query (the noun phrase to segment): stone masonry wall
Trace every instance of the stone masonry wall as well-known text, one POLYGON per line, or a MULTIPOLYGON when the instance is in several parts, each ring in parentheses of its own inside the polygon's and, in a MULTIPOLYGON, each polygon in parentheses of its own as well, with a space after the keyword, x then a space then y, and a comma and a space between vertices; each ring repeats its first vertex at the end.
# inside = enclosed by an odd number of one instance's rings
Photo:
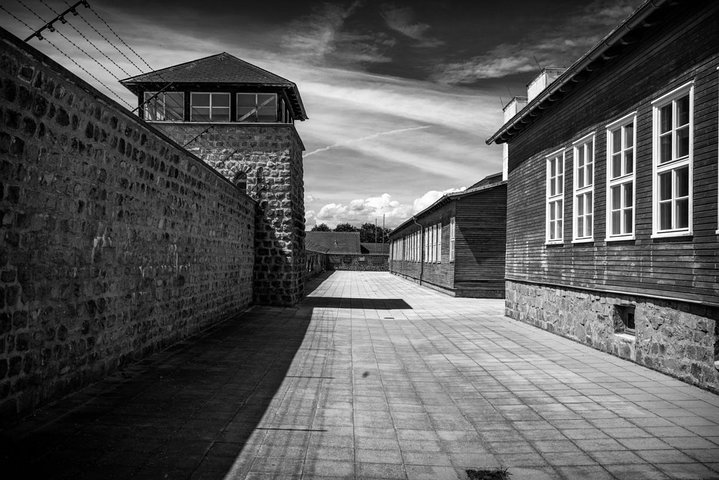
POLYGON ((305 265, 304 238, 304 192, 302 154, 303 146, 294 126, 290 124, 245 124, 157 123, 156 126, 183 145, 191 141, 186 147, 213 166, 227 178, 235 182, 241 177, 246 177, 247 193, 259 203, 259 209, 256 224, 254 290, 254 303, 269 305, 292 305, 298 302, 303 294, 303 281, 305 265), (210 126, 210 130, 193 140, 210 126))
POLYGON ((719 308, 704 306, 683 302, 654 299, 638 296, 609 294, 511 281, 506 281, 506 315, 510 317, 575 340, 601 350, 655 369, 710 390, 719 391, 719 373, 714 365, 717 353, 717 323, 719 319, 719 308), (615 332, 616 313, 615 305, 635 305, 635 337, 615 332))
POLYGON ((251 302, 255 202, 208 166, 55 63, 0 28, 0 422, 10 421, 44 402, 96 380, 122 364, 240 312, 251 302))

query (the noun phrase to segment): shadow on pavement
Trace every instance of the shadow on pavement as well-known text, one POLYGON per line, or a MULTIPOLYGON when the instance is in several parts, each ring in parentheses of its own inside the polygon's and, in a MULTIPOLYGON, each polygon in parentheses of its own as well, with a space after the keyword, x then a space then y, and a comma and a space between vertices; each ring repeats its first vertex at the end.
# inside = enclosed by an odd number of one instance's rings
POLYGON ((244 314, 133 365, 81 391, 45 408, 13 429, 0 432, 0 460, 3 478, 70 478, 74 479, 151 478, 223 478, 239 455, 282 383, 297 351, 303 342, 312 314, 312 309, 256 307, 244 314))

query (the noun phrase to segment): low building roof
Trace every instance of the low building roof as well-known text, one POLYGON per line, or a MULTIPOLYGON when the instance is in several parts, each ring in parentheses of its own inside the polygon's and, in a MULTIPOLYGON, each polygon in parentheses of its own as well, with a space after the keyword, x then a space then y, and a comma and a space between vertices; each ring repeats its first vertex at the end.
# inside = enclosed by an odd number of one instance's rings
POLYGON ((486 176, 481 180, 462 191, 445 194, 431 205, 411 217, 396 227, 390 235, 391 238, 395 233, 400 231, 409 225, 413 223, 413 219, 421 218, 440 207, 452 201, 458 200, 471 195, 480 193, 487 190, 492 189, 498 186, 506 184, 502 179, 502 172, 486 176))
POLYGON ((389 254, 389 244, 387 243, 361 242, 361 249, 362 253, 371 254, 389 254))
POLYGON ((361 253, 360 236, 360 232, 335 232, 307 231, 305 239, 305 250, 334 254, 357 254, 361 253))
POLYGON ((170 83, 182 85, 193 84, 209 84, 218 85, 279 87, 287 93, 297 120, 304 120, 308 118, 296 84, 286 79, 238 58, 226 52, 213 55, 157 70, 121 80, 120 83, 136 94, 149 86, 153 88, 170 83))

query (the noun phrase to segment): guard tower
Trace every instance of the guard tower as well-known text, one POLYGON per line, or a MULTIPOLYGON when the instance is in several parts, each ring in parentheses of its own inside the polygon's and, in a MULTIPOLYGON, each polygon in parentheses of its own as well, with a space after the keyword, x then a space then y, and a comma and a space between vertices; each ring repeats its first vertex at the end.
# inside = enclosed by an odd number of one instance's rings
POLYGON ((223 52, 219 54, 126 79, 120 82, 137 96, 141 117, 211 165, 257 201, 254 280, 254 303, 269 305, 294 305, 303 295, 304 244, 304 194, 302 154, 304 147, 294 125, 294 121, 304 121, 307 117, 297 86, 292 82, 223 52))

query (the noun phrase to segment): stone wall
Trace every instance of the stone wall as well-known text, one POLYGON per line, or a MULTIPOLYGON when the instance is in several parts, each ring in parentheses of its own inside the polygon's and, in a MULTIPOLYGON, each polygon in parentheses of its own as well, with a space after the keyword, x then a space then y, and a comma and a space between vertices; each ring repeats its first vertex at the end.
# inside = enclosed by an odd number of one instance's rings
POLYGON ((190 142, 187 147, 233 182, 246 183, 247 193, 259 203, 259 212, 256 225, 255 293, 254 298, 255 304, 292 305, 302 298, 305 262, 304 255, 304 194, 302 152, 304 148, 293 124, 206 124, 186 123, 160 123, 154 124, 182 145, 190 142))
POLYGON ((364 271, 389 271, 388 260, 389 256, 386 254, 328 254, 328 261, 327 270, 364 271))
POLYGON ((601 350, 655 369, 710 390, 719 391, 719 373, 714 365, 717 353, 717 324, 719 320, 719 308, 677 301, 662 300, 639 296, 613 294, 511 281, 506 282, 506 315, 510 317, 575 340, 601 350), (635 336, 615 331, 618 324, 616 305, 632 305, 635 309, 635 336))
POLYGON ((240 312, 252 299, 253 244, 256 203, 213 169, 48 58, 0 28, 0 421, 12 420, 48 400, 78 388, 102 376, 127 361, 171 343, 240 312))

